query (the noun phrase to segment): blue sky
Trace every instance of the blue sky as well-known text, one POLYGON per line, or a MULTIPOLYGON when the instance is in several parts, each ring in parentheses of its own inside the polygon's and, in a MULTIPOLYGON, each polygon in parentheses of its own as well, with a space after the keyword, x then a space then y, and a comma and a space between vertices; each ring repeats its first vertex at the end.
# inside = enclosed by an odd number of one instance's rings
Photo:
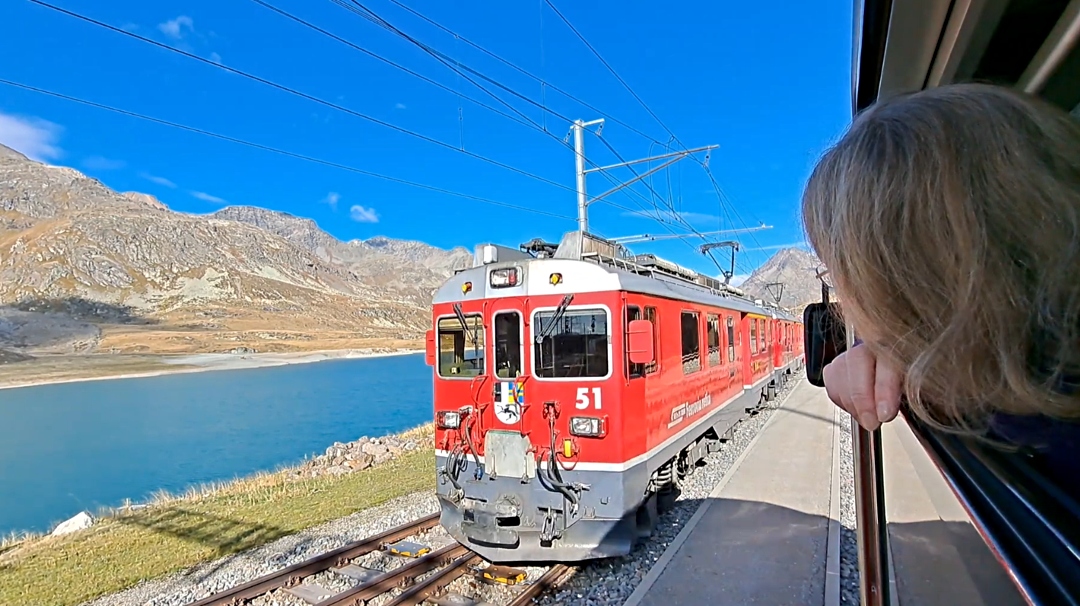
MULTIPOLYGON (((549 213, 557 217, 486 204, 276 154, 0 84, 0 141, 43 161, 77 168, 119 191, 146 191, 178 211, 206 213, 228 204, 255 205, 310 217, 339 239, 385 236, 422 240, 443 247, 491 241, 515 245, 538 236, 553 241, 575 226, 574 156, 561 142, 569 129, 565 118, 590 120, 602 116, 471 47, 386 0, 361 0, 364 5, 410 36, 551 110, 547 112, 501 89, 491 89, 539 128, 517 123, 471 102, 467 97, 516 115, 416 46, 328 0, 263 0, 449 88, 444 90, 275 13, 252 0, 46 1, 446 144, 442 146, 53 11, 25 0, 0 5, 0 21, 13 25, 0 40, 0 56, 19 58, 0 65, 1 78, 351 167, 549 213), (479 155, 555 182, 561 187, 475 158, 479 155)), ((850 120, 851 1, 765 3, 692 1, 660 4, 643 0, 551 1, 686 146, 719 145, 708 162, 726 198, 721 204, 701 165, 687 159, 656 175, 651 185, 700 232, 770 224, 774 229, 733 236, 745 246, 737 258, 737 273, 745 274, 782 246, 802 241, 797 201, 814 161, 850 120)), ((400 0, 405 5, 647 135, 648 139, 609 118, 601 134, 626 160, 663 152, 669 135, 542 0, 516 2, 400 0)), ((638 184, 639 197, 618 194, 589 208, 592 229, 608 237, 671 233, 651 219, 629 213, 652 207, 651 191, 638 184)), ((701 271, 718 274, 713 263, 694 250, 700 239, 637 244, 634 252, 652 252, 701 271)), ((595 135, 586 136, 586 156, 600 165, 618 161, 595 135)), ((587 185, 592 195, 612 187, 604 175, 592 174, 587 185)), ((623 180, 631 174, 622 169, 611 176, 623 180)))

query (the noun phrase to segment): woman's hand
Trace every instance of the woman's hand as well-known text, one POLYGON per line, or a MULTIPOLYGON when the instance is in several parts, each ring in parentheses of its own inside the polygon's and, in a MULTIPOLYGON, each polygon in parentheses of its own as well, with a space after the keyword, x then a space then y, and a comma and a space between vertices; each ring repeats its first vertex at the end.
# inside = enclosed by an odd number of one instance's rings
POLYGON ((878 359, 863 345, 857 345, 836 358, 823 369, 823 378, 829 398, 855 418, 863 428, 871 431, 894 418, 898 414, 901 391, 901 376, 885 362, 878 359))

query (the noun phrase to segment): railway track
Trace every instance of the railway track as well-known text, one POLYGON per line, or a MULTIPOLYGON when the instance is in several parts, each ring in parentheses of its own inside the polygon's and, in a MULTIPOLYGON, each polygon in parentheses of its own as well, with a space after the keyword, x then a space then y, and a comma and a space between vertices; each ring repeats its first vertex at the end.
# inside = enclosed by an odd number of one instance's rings
POLYGON ((280 598, 295 603, 322 606, 362 606, 377 599, 380 606, 412 606, 429 601, 442 606, 497 606, 493 603, 448 590, 455 581, 469 575, 480 582, 507 585, 515 589, 511 598, 499 606, 525 606, 546 592, 559 586, 573 570, 570 566, 558 565, 550 567, 533 582, 528 582, 524 571, 490 564, 460 544, 454 543, 433 549, 426 545, 405 540, 435 527, 439 519, 438 514, 432 514, 382 533, 344 546, 192 603, 187 606, 238 606, 255 603, 261 598, 274 594, 280 598), (394 560, 394 565, 385 570, 369 568, 357 564, 353 561, 373 553, 385 554, 394 560), (347 585, 347 589, 336 591, 325 586, 328 574, 335 585, 347 585))

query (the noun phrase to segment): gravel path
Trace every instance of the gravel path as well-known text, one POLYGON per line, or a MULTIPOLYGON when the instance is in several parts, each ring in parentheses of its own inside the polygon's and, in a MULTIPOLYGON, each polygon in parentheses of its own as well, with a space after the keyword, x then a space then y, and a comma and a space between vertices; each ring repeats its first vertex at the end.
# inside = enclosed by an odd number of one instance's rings
MULTIPOLYGON (((304 560, 352 541, 361 539, 437 511, 438 505, 433 493, 424 492, 396 499, 383 505, 303 531, 253 550, 221 559, 90 602, 84 606, 180 606, 304 560)), ((706 463, 685 480, 682 493, 674 508, 662 516, 650 540, 637 546, 628 556, 586 563, 557 593, 542 597, 538 604, 576 606, 621 605, 631 593, 738 457, 803 377, 800 371, 774 401, 736 426, 733 437, 719 451, 706 457, 706 463)), ((846 438, 842 508, 842 580, 846 604, 857 604, 857 593, 843 562, 854 562, 853 507, 850 455, 850 433, 843 434, 846 438), (848 593, 855 596, 854 602, 847 599, 848 593)), ((449 589, 495 603, 505 603, 518 589, 490 585, 463 577, 449 589)), ((275 591, 252 606, 302 606, 304 602, 281 591, 275 591)), ((422 536, 423 541, 438 545, 450 538, 440 526, 422 536)), ((339 589, 339 580, 322 573, 314 581, 325 587, 339 589)), ((546 570, 538 567, 522 567, 532 582, 546 570)), ((374 561, 387 556, 373 554, 362 565, 381 568, 384 563, 374 561)))
POLYGON ((841 450, 840 469, 841 480, 840 485, 841 504, 840 509, 841 532, 840 539, 840 563, 841 605, 860 605, 858 557, 857 552, 854 474, 851 417, 848 413, 840 411, 840 446, 841 450))
POLYGON ((544 606, 581 606, 620 605, 624 603, 686 523, 779 406, 790 394, 793 388, 801 382, 804 374, 799 371, 773 401, 757 414, 744 420, 737 425, 733 438, 724 444, 721 450, 706 457, 707 466, 697 468, 695 473, 686 479, 682 494, 672 510, 661 516, 657 528, 648 542, 639 545, 627 556, 593 562, 585 565, 556 593, 547 595, 538 602, 544 606))

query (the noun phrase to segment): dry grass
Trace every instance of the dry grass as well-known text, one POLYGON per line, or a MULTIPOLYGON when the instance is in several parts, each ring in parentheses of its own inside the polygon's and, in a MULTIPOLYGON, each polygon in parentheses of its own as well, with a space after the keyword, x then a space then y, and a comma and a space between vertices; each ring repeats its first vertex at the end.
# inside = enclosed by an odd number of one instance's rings
MULTIPOLYGON (((0 555, 0 604, 7 606, 72 606, 196 564, 255 547, 315 525, 384 503, 390 499, 431 488, 434 482, 432 442, 427 440, 424 447, 380 466, 344 476, 331 476, 287 482, 287 471, 261 474, 234 482, 194 488, 182 495, 160 494, 144 508, 118 510, 88 530, 65 536, 30 539, 0 555)), ((401 434, 414 439, 432 435, 432 428, 427 424, 401 434)))
POLYGON ((370 348, 423 349, 423 340, 361 337, 356 331, 306 330, 289 322, 249 326, 242 322, 230 322, 228 326, 220 330, 194 329, 154 326, 104 326, 97 350, 102 353, 125 354, 183 354, 224 352, 237 347, 248 347, 260 352, 278 353, 370 348), (269 329, 269 325, 286 326, 290 328, 269 329))

